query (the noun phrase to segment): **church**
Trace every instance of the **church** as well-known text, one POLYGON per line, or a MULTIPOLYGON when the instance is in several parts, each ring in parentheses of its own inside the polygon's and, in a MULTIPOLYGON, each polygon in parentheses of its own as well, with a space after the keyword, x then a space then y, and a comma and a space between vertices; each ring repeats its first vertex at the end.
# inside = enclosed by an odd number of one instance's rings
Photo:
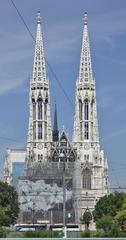
POLYGON ((65 131, 59 133, 57 115, 57 108, 55 102, 55 107, 53 128, 52 130, 51 123, 50 94, 49 83, 46 73, 46 65, 45 61, 40 12, 37 12, 37 24, 34 59, 32 80, 30 81, 29 100, 29 120, 27 144, 26 149, 7 149, 4 167, 4 181, 17 187, 19 195, 20 207, 20 221, 25 222, 43 220, 53 223, 63 222, 63 206, 65 200, 65 221, 79 223, 82 216, 87 209, 92 212, 99 198, 109 193, 108 184, 108 169, 107 160, 104 155, 104 151, 100 148, 96 96, 96 90, 95 81, 93 77, 89 38, 88 27, 88 20, 87 13, 84 14, 84 20, 82 46, 80 60, 80 67, 78 77, 76 84, 75 97, 75 109, 73 131, 72 141, 69 140, 65 131))

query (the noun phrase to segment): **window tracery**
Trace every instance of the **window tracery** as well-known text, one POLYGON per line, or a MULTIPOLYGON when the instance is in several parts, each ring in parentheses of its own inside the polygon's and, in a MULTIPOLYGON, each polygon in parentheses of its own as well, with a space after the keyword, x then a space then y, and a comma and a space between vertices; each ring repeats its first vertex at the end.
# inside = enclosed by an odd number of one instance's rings
POLYGON ((84 189, 91 189, 91 170, 89 168, 85 168, 83 172, 82 181, 83 190, 84 189))

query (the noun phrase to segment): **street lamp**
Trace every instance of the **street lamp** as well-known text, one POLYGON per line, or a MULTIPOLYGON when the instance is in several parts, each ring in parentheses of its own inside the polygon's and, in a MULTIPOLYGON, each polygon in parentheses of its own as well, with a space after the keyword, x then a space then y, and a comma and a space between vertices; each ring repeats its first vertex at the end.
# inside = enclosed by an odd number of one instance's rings
POLYGON ((62 161, 63 163, 63 219, 64 233, 64 238, 67 238, 66 223, 66 189, 65 174, 65 154, 64 153, 60 153, 60 158, 64 160, 62 161))

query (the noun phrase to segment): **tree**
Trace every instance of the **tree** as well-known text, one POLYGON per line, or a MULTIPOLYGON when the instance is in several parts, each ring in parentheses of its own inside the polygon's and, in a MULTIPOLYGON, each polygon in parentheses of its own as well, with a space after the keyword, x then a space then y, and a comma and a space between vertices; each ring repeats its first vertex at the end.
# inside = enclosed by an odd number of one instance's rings
POLYGON ((107 215, 107 216, 111 216, 114 217, 116 215, 117 211, 121 209, 122 206, 124 201, 125 195, 124 193, 118 193, 116 192, 108 195, 106 195, 101 198, 100 198, 95 207, 95 211, 94 209, 93 214, 95 221, 100 218, 107 215))
POLYGON ((110 216, 103 216, 97 220, 96 224, 96 228, 98 229, 102 229, 106 232, 109 232, 111 229, 113 222, 113 218, 110 216))
POLYGON ((126 231, 126 198, 125 196, 122 207, 119 211, 118 210, 116 215, 115 218, 118 223, 119 227, 121 231, 126 231))
POLYGON ((100 199, 97 203, 93 212, 94 219, 96 223, 96 228, 102 230, 104 230, 105 236, 111 236, 109 237, 115 236, 113 237, 119 236, 120 232, 120 230, 123 231, 126 227, 126 194, 122 193, 118 193, 117 192, 110 194, 101 198, 100 199))
POLYGON ((89 227, 90 222, 92 219, 92 215, 90 211, 88 210, 90 209, 86 209, 81 219, 80 220, 81 222, 85 224, 85 228, 88 229, 89 227))
POLYGON ((11 186, 6 183, 2 182, 0 182, 0 226, 6 226, 15 223, 15 221, 18 215, 19 211, 18 195, 14 187, 11 186))

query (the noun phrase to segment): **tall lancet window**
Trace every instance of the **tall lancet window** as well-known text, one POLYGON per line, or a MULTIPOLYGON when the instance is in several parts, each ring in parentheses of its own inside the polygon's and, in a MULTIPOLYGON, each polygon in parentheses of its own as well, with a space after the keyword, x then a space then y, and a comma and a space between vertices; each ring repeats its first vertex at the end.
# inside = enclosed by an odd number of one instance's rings
POLYGON ((42 99, 38 99, 38 120, 42 120, 42 99))
POLYGON ((44 119, 47 120, 47 108, 48 98, 45 99, 44 110, 44 119))
POLYGON ((89 102, 87 98, 84 102, 84 139, 87 140, 89 139, 89 121, 88 123, 89 119, 89 102))
POLYGON ((37 139, 36 138, 36 122, 33 122, 33 140, 37 139))
POLYGON ((34 99, 32 99, 33 109, 33 120, 36 120, 36 104, 34 99))
POLYGON ((91 189, 91 170, 89 168, 85 168, 87 169, 84 169, 83 173, 82 182, 83 189, 87 189, 87 190, 91 189))
POLYGON ((88 121, 89 119, 89 102, 87 98, 84 102, 84 120, 88 121))
POLYGON ((42 139, 42 122, 38 122, 38 138, 39 140, 42 139))
POLYGON ((81 141, 82 139, 82 134, 83 136, 82 131, 82 117, 83 105, 81 100, 79 100, 79 113, 80 125, 80 129, 81 141))
POLYGON ((79 100, 79 114, 80 122, 82 119, 82 102, 83 101, 79 100))
POLYGON ((88 122, 84 122, 84 139, 87 140, 89 139, 89 123, 88 122))

